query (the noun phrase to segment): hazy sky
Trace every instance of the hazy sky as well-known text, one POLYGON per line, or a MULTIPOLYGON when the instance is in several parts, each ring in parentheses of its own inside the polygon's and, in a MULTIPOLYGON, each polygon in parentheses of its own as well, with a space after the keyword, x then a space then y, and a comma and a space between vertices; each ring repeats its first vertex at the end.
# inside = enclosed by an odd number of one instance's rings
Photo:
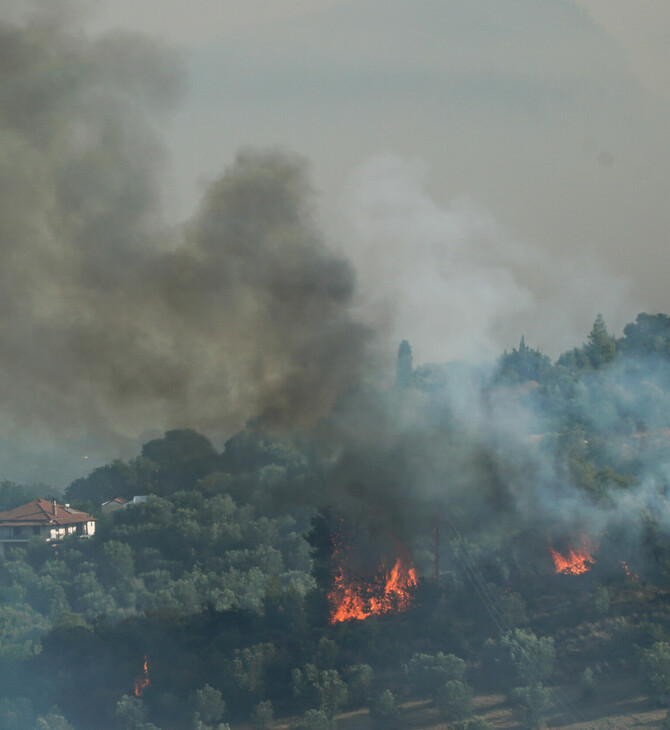
MULTIPOLYGON (((669 224, 670 5, 652 0, 527 0, 407 1, 401 0, 262 0, 241 2, 104 0, 93 27, 121 25, 155 35, 183 49, 190 77, 189 90, 167 134, 174 162, 168 185, 168 209, 174 217, 187 217, 197 202, 200 182, 215 177, 244 145, 284 145, 311 159, 322 212, 357 264, 363 285, 375 279, 377 292, 409 303, 397 313, 398 329, 410 337, 421 360, 469 353, 463 332, 440 326, 439 320, 465 318, 476 331, 475 340, 515 344, 522 330, 531 342, 555 354, 585 335, 598 310, 616 333, 641 310, 666 311, 666 234, 669 224), (434 212, 431 221, 417 222, 418 210, 404 212, 420 227, 430 226, 432 241, 373 239, 352 232, 349 219, 363 198, 389 195, 386 174, 373 159, 392 157, 397 185, 413 187, 416 204, 434 212), (468 240, 447 260, 434 257, 443 237, 439 227, 452 218, 455 200, 463 200, 497 228, 488 244, 479 246, 476 263, 468 240), (454 304, 472 285, 475 301, 464 310, 454 304), (388 282, 383 286, 376 275, 384 256, 388 282), (464 278, 458 267, 468 258, 464 278)), ((387 200, 374 202, 395 219, 387 200)))
MULTIPOLYGON (((599 311, 615 335, 641 311, 668 312, 666 236, 670 223, 670 4, 652 0, 327 0, 35 0, 41 23, 5 33, 0 68, 13 81, 0 87, 2 205, 0 267, 7 306, 0 310, 4 385, 13 394, 0 427, 0 460, 20 447, 2 441, 30 425, 39 436, 24 436, 26 457, 33 465, 36 438, 58 441, 66 418, 82 460, 89 452, 85 435, 94 429, 105 461, 143 429, 212 424, 212 419, 183 423, 184 406, 206 401, 230 348, 199 325, 250 332, 248 322, 226 320, 215 308, 226 294, 200 285, 210 272, 192 241, 176 253, 153 247, 154 199, 160 197, 163 222, 174 226, 196 216, 203 193, 245 148, 284 148, 308 159, 327 245, 345 255, 356 274, 321 248, 314 255, 328 283, 334 270, 346 286, 323 292, 322 312, 355 332, 352 316, 379 331, 378 344, 391 364, 401 338, 411 340, 415 363, 495 357, 521 339, 552 356, 583 342, 599 311), (193 296, 196 330, 174 302, 193 296), (145 34, 153 41, 103 35, 119 28, 145 34), (69 13, 66 35, 43 21, 69 13), (151 138, 156 127, 168 152, 164 162, 151 138), (180 84, 175 58, 163 49, 175 48, 183 68, 180 84), (137 413, 122 427, 128 401, 137 413), (100 43, 79 43, 81 29, 100 43)), ((232 170, 232 189, 246 177, 259 186, 267 169, 254 157, 232 170)), ((20 0, 0 0, 0 19, 15 21, 34 11, 20 0)), ((294 275, 270 246, 263 276, 294 275)), ((263 277, 252 277, 230 295, 247 302, 263 277)), ((303 340, 285 352, 286 337, 274 341, 287 371, 303 340)), ((312 263, 291 249, 303 281, 312 263)), ((263 344, 250 342, 244 355, 253 360, 263 344)), ((274 378, 273 366, 260 359, 265 378, 274 378)), ((268 162, 274 175, 284 162, 268 162)))

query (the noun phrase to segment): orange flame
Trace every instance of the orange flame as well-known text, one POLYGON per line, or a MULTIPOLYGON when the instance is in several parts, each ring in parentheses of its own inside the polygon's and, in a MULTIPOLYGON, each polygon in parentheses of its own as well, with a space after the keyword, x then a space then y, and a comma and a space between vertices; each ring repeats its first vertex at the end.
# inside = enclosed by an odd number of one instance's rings
POLYGON ((636 583, 639 582, 639 577, 638 573, 631 571, 625 561, 621 561, 620 564, 627 578, 636 583))
POLYGON ((572 575, 580 575, 589 571, 596 562, 591 553, 597 549, 597 545, 592 543, 586 536, 580 536, 580 546, 575 548, 568 544, 568 553, 565 555, 553 549, 550 541, 549 547, 555 567, 555 572, 572 575))
POLYGON ((135 680, 134 685, 134 692, 135 696, 139 697, 143 694, 145 690, 150 684, 150 679, 148 673, 148 658, 149 657, 145 656, 143 666, 143 675, 135 680))
POLYGON ((342 566, 338 567, 334 580, 334 586, 328 596, 331 609, 330 623, 333 624, 349 620, 364 620, 372 615, 379 615, 390 612, 397 613, 407 611, 411 605, 411 589, 417 585, 416 573, 411 561, 398 558, 390 572, 381 569, 380 573, 370 580, 359 582, 346 580, 342 566))

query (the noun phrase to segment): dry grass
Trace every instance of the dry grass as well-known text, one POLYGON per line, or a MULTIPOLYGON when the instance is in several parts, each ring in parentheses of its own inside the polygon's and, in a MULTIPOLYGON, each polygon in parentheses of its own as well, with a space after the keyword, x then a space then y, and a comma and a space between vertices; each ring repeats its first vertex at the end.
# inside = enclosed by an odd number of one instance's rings
MULTIPOLYGON (((562 711, 548 717, 547 728, 554 730, 606 730, 634 728, 651 730, 660 726, 668 710, 655 706, 649 698, 639 692, 638 684, 621 678, 599 681, 598 697, 592 702, 583 702, 574 688, 562 688, 567 701, 562 711)), ((476 715, 486 720, 492 728, 500 730, 518 730, 521 726, 516 720, 513 711, 501 693, 475 696, 474 709, 476 715)), ((402 705, 402 730, 451 730, 452 725, 440 719, 432 701, 411 701, 402 705)), ((336 726, 337 730, 372 730, 367 708, 338 715, 336 726)), ((273 730, 288 730, 292 725, 291 721, 283 720, 272 725, 273 730)), ((237 725, 234 730, 251 730, 251 725, 237 725)))

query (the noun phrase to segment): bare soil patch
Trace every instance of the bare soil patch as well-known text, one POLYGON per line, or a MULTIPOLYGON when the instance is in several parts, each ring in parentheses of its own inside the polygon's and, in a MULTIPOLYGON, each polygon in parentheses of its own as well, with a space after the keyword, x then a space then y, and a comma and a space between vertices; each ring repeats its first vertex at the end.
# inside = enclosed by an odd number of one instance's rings
MULTIPOLYGON (((640 691, 638 682, 623 678, 615 678, 600 681, 596 698, 588 702, 582 701, 576 687, 558 687, 560 698, 555 704, 559 709, 547 717, 547 728, 554 730, 598 730, 659 728, 667 713, 667 709, 659 707, 640 691)), ((474 700, 474 714, 484 719, 494 728, 501 730, 518 730, 521 726, 515 717, 514 711, 502 694, 477 695, 474 700)), ((401 727, 405 730, 451 730, 452 724, 440 719, 437 710, 430 700, 403 702, 401 727)), ((336 730, 371 730, 372 726, 367 708, 337 715, 336 730)), ((294 724, 285 719, 272 725, 273 730, 287 730, 294 724)), ((239 725, 235 730, 251 730, 251 726, 239 725)))

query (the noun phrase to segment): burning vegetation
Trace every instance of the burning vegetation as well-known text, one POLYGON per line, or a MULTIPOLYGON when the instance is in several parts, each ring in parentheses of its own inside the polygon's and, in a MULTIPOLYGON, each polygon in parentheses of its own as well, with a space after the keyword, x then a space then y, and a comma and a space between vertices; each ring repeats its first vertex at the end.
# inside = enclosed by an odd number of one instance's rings
POLYGON ((136 697, 142 696, 147 687, 151 684, 148 671, 148 657, 145 655, 143 665, 143 671, 142 675, 135 679, 134 686, 134 693, 136 697))
POLYGON ((402 613, 412 607, 413 591, 418 582, 411 552, 396 539, 384 548, 377 544, 367 544, 366 539, 342 519, 334 520, 330 514, 312 533, 314 540, 319 532, 325 540, 321 544, 324 569, 322 574, 327 593, 330 623, 334 624, 351 620, 364 620, 373 615, 402 613), (381 556, 376 564, 368 562, 363 556, 372 554, 381 556))
POLYGON ((331 612, 330 623, 336 623, 354 619, 363 620, 373 615, 405 612, 412 604, 412 590, 417 584, 416 573, 411 561, 399 556, 389 572, 383 566, 376 575, 356 579, 346 578, 343 566, 338 567, 333 579, 334 585, 328 596, 331 612))
MULTIPOLYGON (((3 90, 0 96, 2 313, 4 445, 0 492, 4 511, 33 499, 7 480, 11 463, 67 462, 79 474, 81 448, 91 449, 91 464, 127 451, 136 434, 173 429, 144 445, 138 457, 101 466, 71 483, 63 497, 73 504, 96 504, 146 493, 148 502, 111 514, 93 541, 74 540, 52 552, 35 543, 30 525, 14 525, 21 545, 0 545, 0 663, 10 674, 2 689, 0 728, 41 726, 107 730, 117 727, 215 727, 226 707, 236 727, 272 724, 272 705, 282 720, 300 712, 325 714, 328 727, 340 708, 355 709, 373 698, 369 719, 411 728, 392 698, 426 699, 463 720, 469 712, 467 678, 506 694, 525 722, 543 713, 556 660, 560 681, 586 671, 606 682, 612 668, 629 673, 637 696, 641 647, 652 677, 668 663, 666 600, 670 578, 669 460, 670 430, 670 316, 642 313, 614 338, 599 314, 585 343, 562 354, 556 362, 522 342, 495 363, 468 364, 459 358, 488 349, 498 335, 478 324, 495 321, 506 338, 544 282, 541 266, 523 264, 523 287, 501 266, 480 268, 496 229, 470 205, 443 214, 433 213, 415 228, 413 188, 407 200, 361 196, 371 242, 393 226, 384 261, 405 239, 427 238, 439 255, 441 285, 457 308, 431 307, 430 316, 449 321, 443 348, 460 360, 414 367, 409 342, 400 345, 395 384, 381 361, 394 320, 395 300, 359 286, 354 266, 320 234, 306 162, 290 153, 247 150, 207 189, 196 214, 185 225, 160 231, 162 156, 154 135, 181 86, 177 55, 132 34, 116 33, 88 39, 69 26, 70 3, 43 3, 25 24, 12 25, 10 1, 1 25, 3 90), (582 524, 599 525, 604 546, 610 529, 622 530, 629 553, 602 558, 595 577, 573 583, 586 600, 559 601, 566 579, 535 580, 535 566, 550 575, 545 529, 576 536, 582 524), (421 596, 421 612, 411 610, 419 590, 411 550, 425 575, 433 513, 445 527, 442 549, 435 519, 433 582, 421 596), (637 558, 645 591, 621 586, 628 554, 637 558), (57 697, 70 722, 35 718, 57 697), (326 507, 353 517, 345 532, 319 512, 326 507), (185 425, 231 436, 222 450, 185 425), (607 624, 575 621, 588 601, 607 624), (490 306, 513 300, 512 322, 490 306), (147 654, 165 658, 151 681, 147 654), (376 626, 344 623, 394 614, 376 626)), ((583 537, 548 545, 556 574, 579 576, 591 570, 597 546, 583 537)), ((560 698, 556 704, 573 728, 585 725, 560 698)), ((558 328, 542 335, 553 350, 565 338, 558 328)), ((667 703, 670 668, 657 694, 667 703)))
POLYGON ((628 579, 635 583, 639 583, 639 574, 636 572, 631 570, 628 565, 626 561, 621 561, 620 563, 621 567, 625 574, 628 579))
POLYGON ((592 553, 597 550, 598 546, 585 536, 581 535, 575 543, 568 542, 565 551, 560 552, 553 547, 550 539, 549 547, 556 573, 560 573, 568 575, 580 575, 588 572, 597 561, 592 557, 592 553))

